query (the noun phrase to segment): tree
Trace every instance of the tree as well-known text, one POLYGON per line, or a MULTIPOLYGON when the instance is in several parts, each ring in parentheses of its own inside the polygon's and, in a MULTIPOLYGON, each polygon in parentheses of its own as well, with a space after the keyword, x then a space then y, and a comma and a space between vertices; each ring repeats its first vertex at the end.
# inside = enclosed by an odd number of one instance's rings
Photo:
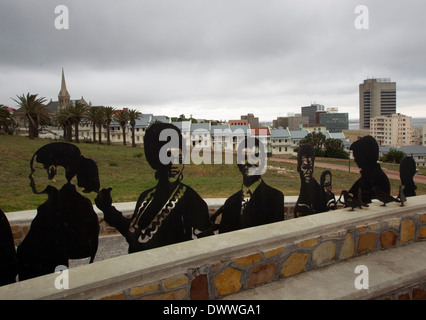
POLYGON ((395 163, 400 164, 402 160, 406 155, 403 151, 398 150, 391 148, 389 151, 389 152, 382 156, 381 161, 386 162, 395 163))
POLYGON ((107 144, 109 145, 111 144, 110 135, 110 125, 113 119, 116 112, 116 109, 112 107, 108 106, 104 108, 105 122, 105 123, 107 127, 107 144))
POLYGON ((136 147, 135 138, 135 127, 136 121, 141 114, 142 113, 134 109, 130 109, 132 110, 129 110, 129 122, 131 127, 132 137, 132 147, 136 147))
POLYGON ((126 145, 126 134, 125 130, 128 122, 129 120, 129 112, 127 109, 123 109, 116 113, 116 114, 114 117, 114 118, 120 125, 122 129, 123 133, 123 145, 126 145))
POLYGON ((81 121, 85 118, 88 111, 88 106, 84 103, 83 103, 79 101, 72 105, 68 108, 68 112, 70 113, 70 116, 72 124, 74 124, 75 128, 75 142, 79 143, 79 125, 81 121))
POLYGON ((349 153, 344 150, 343 142, 338 139, 330 138, 325 140, 324 146, 325 150, 324 153, 324 157, 332 158, 349 159, 349 153))
POLYGON ((29 135, 29 139, 38 138, 40 129, 40 125, 42 127, 50 123, 50 116, 47 107, 44 103, 46 102, 46 98, 43 97, 37 98, 38 94, 33 94, 27 93, 27 95, 17 96, 18 100, 12 99, 21 107, 15 113, 22 121, 23 119, 25 126, 28 119, 29 135))
POLYGON ((96 126, 99 110, 97 107, 93 107, 89 106, 88 111, 86 116, 87 122, 88 120, 92 127, 92 141, 95 142, 96 142, 96 126))
POLYGON ((97 114, 96 123, 98 126, 98 143, 101 144, 102 144, 102 127, 106 120, 105 111, 105 107, 101 106, 98 106, 93 108, 98 108, 97 114))
POLYGON ((66 141, 71 142, 72 140, 72 126, 73 122, 70 110, 71 106, 67 106, 59 109, 55 116, 55 120, 63 129, 63 136, 66 141))
POLYGON ((326 137, 323 133, 319 132, 312 132, 307 134, 304 138, 300 140, 299 145, 306 144, 311 144, 315 151, 315 156, 323 156, 323 149, 322 151, 326 138, 326 137))
POLYGON ((15 125, 15 121, 14 121, 12 116, 10 112, 6 106, 2 105, 0 105, 0 128, 3 128, 3 131, 7 133, 9 133, 9 127, 15 125))

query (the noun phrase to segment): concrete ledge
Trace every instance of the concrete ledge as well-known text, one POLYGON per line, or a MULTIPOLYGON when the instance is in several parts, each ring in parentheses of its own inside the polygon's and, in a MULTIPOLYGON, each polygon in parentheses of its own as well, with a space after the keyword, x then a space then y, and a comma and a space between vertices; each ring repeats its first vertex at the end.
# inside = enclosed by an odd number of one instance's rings
MULTIPOLYGON (((11 212, 5 213, 9 221, 12 231, 16 247, 23 240, 28 232, 32 221, 37 214, 37 210, 28 210, 24 211, 11 212)), ((94 205, 94 210, 97 214, 100 227, 100 236, 107 236, 116 234, 119 235, 115 228, 110 227, 103 219, 103 213, 94 205)), ((123 203, 114 203, 113 205, 126 216, 130 217, 133 213, 135 208, 136 202, 127 202, 123 203)), ((284 214, 286 219, 293 218, 293 209, 297 200, 297 197, 293 196, 291 197, 286 197, 284 204, 285 210, 284 214)), ((209 208, 209 213, 213 214, 219 207, 223 205, 227 198, 208 198, 203 200, 205 200, 209 208)))
POLYGON ((338 210, 214 236, 118 257, 75 268, 69 270, 69 290, 57 290, 54 285, 57 274, 52 274, 6 286, 0 288, 0 299, 104 299, 108 298, 131 299, 191 299, 196 296, 195 292, 202 289, 207 299, 219 299, 270 282, 282 279, 286 281, 300 273, 307 272, 336 263, 340 265, 343 261, 387 248, 412 246, 416 241, 424 239, 426 223, 426 196, 411 197, 403 208, 393 202, 384 207, 377 203, 371 204, 369 208, 352 211, 345 209, 338 210), (293 254, 299 254, 307 257, 302 269, 291 273, 282 272, 288 265, 293 254), (389 230, 397 236, 397 240, 384 247, 380 239, 389 230), (204 281, 201 289, 197 287, 200 281, 204 281))
MULTIPOLYGON (((5 213, 11 225, 31 222, 34 218, 38 210, 34 209, 35 210, 30 210, 10 212, 5 213)), ((136 202, 125 202, 121 203, 114 203, 113 205, 121 212, 126 215, 133 214, 135 208, 136 202)), ((207 198, 203 200, 205 200, 209 208, 213 209, 218 208, 223 205, 227 198, 207 198)), ((293 205, 296 203, 298 196, 289 196, 285 198, 285 205, 293 205)), ((94 209, 100 218, 104 218, 102 212, 94 205, 94 209)))

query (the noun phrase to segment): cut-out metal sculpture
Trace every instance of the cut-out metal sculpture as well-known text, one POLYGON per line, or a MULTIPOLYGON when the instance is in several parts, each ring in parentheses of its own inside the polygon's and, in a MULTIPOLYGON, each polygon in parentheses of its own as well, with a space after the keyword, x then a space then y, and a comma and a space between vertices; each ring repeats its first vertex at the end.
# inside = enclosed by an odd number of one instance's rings
POLYGON ((409 197, 416 196, 416 191, 417 187, 415 184, 414 180, 414 176, 417 172, 416 163, 412 156, 407 156, 402 159, 402 160, 400 164, 400 175, 401 185, 403 186, 403 190, 402 190, 405 197, 409 197))
POLYGON ((328 170, 326 170, 322 172, 320 179, 320 184, 322 191, 320 195, 325 196, 325 199, 321 199, 321 203, 326 206, 327 210, 334 210, 337 208, 337 204, 334 193, 333 194, 332 187, 332 173, 328 170))
POLYGON ((396 202, 400 203, 401 201, 387 193, 383 192, 379 187, 375 186, 373 186, 373 191, 375 195, 375 198, 382 202, 382 206, 386 206, 386 204, 392 202, 396 202))
POLYGON ((373 137, 368 135, 352 143, 350 148, 353 152, 354 160, 357 165, 361 170, 360 171, 361 176, 348 191, 354 197, 358 198, 360 194, 361 200, 365 203, 371 203, 373 198, 378 198, 374 191, 373 187, 375 187, 383 193, 390 194, 390 183, 388 178, 381 168, 380 164, 378 163, 379 151, 379 147, 376 141, 373 137))
POLYGON ((241 189, 227 199, 223 205, 211 217, 212 223, 215 223, 216 218, 221 214, 220 222, 218 227, 219 233, 223 233, 251 227, 253 227, 284 220, 284 196, 282 192, 266 184, 261 177, 261 170, 257 171, 264 161, 266 156, 263 143, 256 138, 247 138, 240 142, 238 149, 238 154, 242 159, 241 163, 237 163, 238 168, 242 176, 242 184, 241 189), (249 157, 254 153, 248 147, 248 139, 253 139, 253 145, 257 150, 254 154, 257 159, 252 161, 249 157))
POLYGON ((318 183, 313 176, 315 155, 314 148, 309 144, 303 144, 299 146, 298 157, 298 162, 297 169, 299 173, 301 182, 299 195, 295 207, 295 217, 304 216, 324 212, 328 210, 326 203, 327 195, 318 183))
POLYGON ((129 253, 140 251, 185 241, 213 234, 209 219, 208 208, 204 200, 190 187, 182 183, 184 165, 182 159, 183 144, 181 132, 176 126, 166 123, 154 123, 146 131, 144 139, 144 147, 146 159, 152 168, 156 171, 155 175, 158 182, 156 186, 143 192, 137 201, 133 216, 129 218, 125 217, 112 205, 111 188, 101 190, 95 200, 97 207, 103 211, 105 220, 108 224, 116 228, 126 239, 129 245, 129 253))
POLYGON ((338 202, 340 202, 344 204, 345 207, 351 207, 351 210, 349 211, 354 211, 355 208, 363 209, 361 208, 365 207, 369 207, 369 205, 363 202, 362 198, 360 194, 361 192, 360 190, 358 191, 359 193, 358 197, 354 197, 354 196, 349 194, 347 190, 343 190, 339 198, 338 202), (342 202, 341 201, 341 197, 343 196, 344 201, 342 202))
POLYGON ((0 208, 0 286, 10 284, 16 282, 17 271, 17 260, 15 246, 12 233, 9 222, 6 216, 0 208))
POLYGON ((54 272, 58 265, 68 266, 69 259, 80 259, 90 257, 90 264, 94 260, 98 247, 99 225, 97 215, 90 200, 79 193, 71 181, 76 175, 79 188, 84 188, 83 193, 98 192, 100 186, 97 166, 95 162, 82 156, 79 149, 75 145, 68 143, 57 142, 45 145, 36 152, 30 162, 31 173, 29 177, 32 190, 34 194, 47 194, 48 200, 37 208, 37 214, 31 224, 30 230, 17 249, 19 272, 19 280, 23 280, 54 272), (39 190, 39 186, 34 176, 36 171, 37 163, 42 164, 49 180, 54 180, 57 173, 58 167, 63 167, 65 171, 66 182, 60 190, 49 184, 43 190, 39 190))
POLYGON ((399 191, 398 198, 401 204, 401 208, 402 207, 404 206, 406 201, 407 201, 407 199, 403 191, 403 187, 401 184, 399 187, 399 191))

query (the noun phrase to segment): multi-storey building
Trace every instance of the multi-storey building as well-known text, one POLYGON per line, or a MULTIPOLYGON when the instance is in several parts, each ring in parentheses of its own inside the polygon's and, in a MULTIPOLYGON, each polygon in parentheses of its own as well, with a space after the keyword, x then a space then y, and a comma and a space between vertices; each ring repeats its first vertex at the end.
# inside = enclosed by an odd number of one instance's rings
POLYGON ((389 116, 379 116, 373 117, 370 121, 370 133, 377 141, 379 145, 398 146, 396 147, 421 144, 421 130, 413 126, 412 125, 412 117, 397 113, 389 116))
POLYGON ((255 128, 259 127, 259 118, 254 116, 254 114, 253 113, 249 113, 246 115, 241 115, 241 120, 247 120, 251 128, 255 128))
POLYGON ((325 110, 324 105, 316 104, 310 104, 312 105, 308 106, 301 107, 301 112, 302 116, 307 116, 309 119, 309 124, 315 124, 316 122, 316 113, 320 111, 324 111, 325 110))
POLYGON ((293 116, 283 117, 279 117, 275 120, 273 120, 273 128, 280 128, 278 127, 287 128, 292 131, 295 130, 300 130, 300 125, 310 124, 309 123, 309 117, 307 116, 302 116, 301 114, 297 114, 293 116))
POLYGON ((377 79, 368 79, 359 85, 359 107, 360 129, 370 129, 370 119, 380 116, 389 116, 396 113, 396 83, 387 78, 381 78, 377 79))
POLYGON ((348 130, 349 126, 349 118, 348 113, 328 112, 324 113, 320 113, 319 116, 319 123, 325 126, 328 131, 334 133, 341 132, 344 130, 348 130))

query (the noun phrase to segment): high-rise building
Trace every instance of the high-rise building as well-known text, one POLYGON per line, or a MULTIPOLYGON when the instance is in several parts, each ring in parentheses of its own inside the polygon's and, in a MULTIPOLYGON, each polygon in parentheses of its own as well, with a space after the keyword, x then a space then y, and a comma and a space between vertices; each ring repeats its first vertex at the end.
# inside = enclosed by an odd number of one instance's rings
POLYGON ((325 110, 324 105, 316 104, 312 104, 309 106, 301 107, 301 112, 302 116, 307 116, 309 119, 309 124, 316 124, 316 113, 319 111, 323 111, 325 110))
POLYGON ((370 119, 379 116, 389 116, 396 113, 396 82, 391 82, 390 78, 379 78, 377 79, 368 79, 359 85, 359 107, 360 129, 370 129, 370 119))

